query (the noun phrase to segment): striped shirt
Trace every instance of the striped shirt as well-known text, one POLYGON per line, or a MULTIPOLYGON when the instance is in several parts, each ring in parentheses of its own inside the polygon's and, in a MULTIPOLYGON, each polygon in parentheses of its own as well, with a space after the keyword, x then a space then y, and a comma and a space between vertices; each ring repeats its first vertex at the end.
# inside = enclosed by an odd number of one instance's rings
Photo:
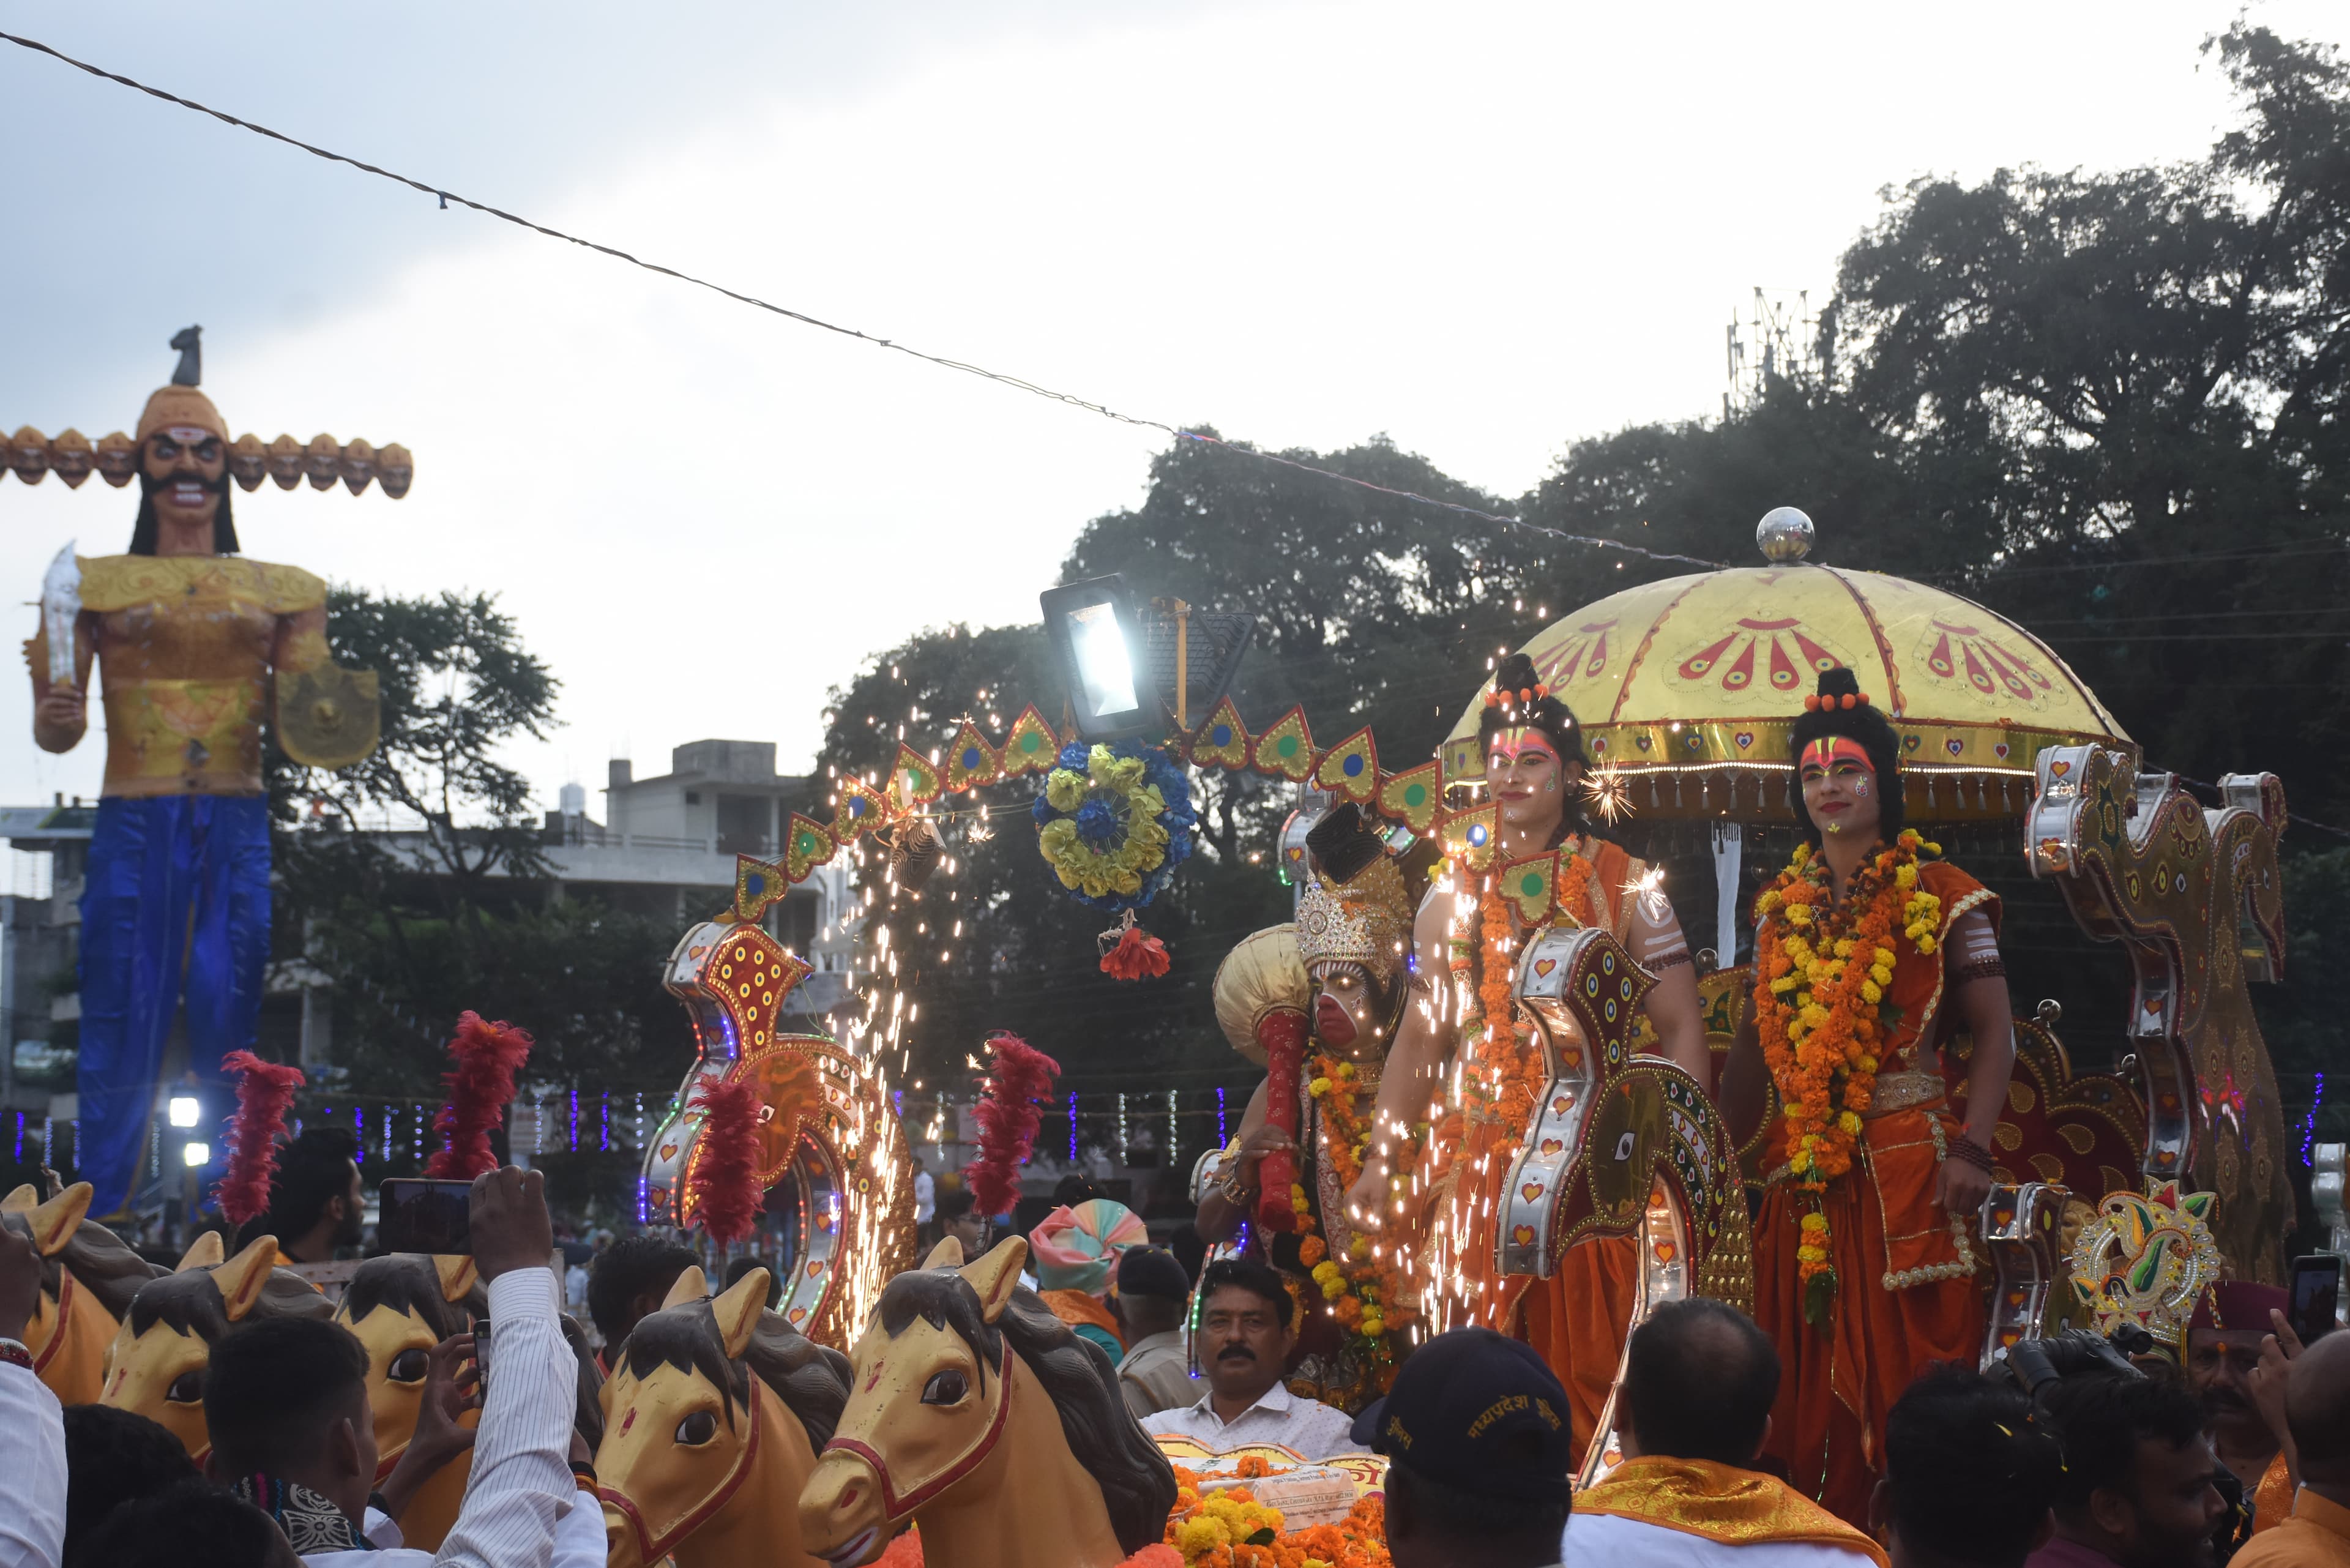
MULTIPOLYGON (((606 1563, 606 1533, 599 1506, 577 1488, 567 1463, 577 1390, 577 1363, 559 1331, 557 1283, 551 1269, 510 1271, 489 1282, 489 1316, 494 1326, 493 1368, 474 1447, 471 1475, 456 1521, 437 1554, 399 1545, 378 1551, 338 1551, 307 1555, 304 1563, 335 1568, 421 1568, 428 1563, 466 1568, 572 1568, 606 1563)), ((365 1532, 381 1546, 399 1539, 381 1514, 369 1511, 365 1532)))
POLYGON ((68 1482, 64 1431, 58 1400, 30 1369, 0 1362, 0 1568, 56 1568, 62 1557, 68 1482))

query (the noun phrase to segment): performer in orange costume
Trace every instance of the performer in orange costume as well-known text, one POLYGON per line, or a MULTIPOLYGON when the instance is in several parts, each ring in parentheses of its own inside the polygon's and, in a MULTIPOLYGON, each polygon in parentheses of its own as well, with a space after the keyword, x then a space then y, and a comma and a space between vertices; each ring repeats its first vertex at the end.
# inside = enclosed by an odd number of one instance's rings
MULTIPOLYGON (((1405 1235, 1427 1225, 1440 1273, 1429 1289, 1438 1327, 1491 1326, 1531 1343, 1568 1391, 1577 1455, 1587 1446, 1613 1382, 1630 1321, 1638 1243, 1633 1238, 1591 1240, 1570 1249, 1551 1279, 1498 1274, 1495 1230, 1500 1189, 1545 1077, 1541 1046, 1515 1021, 1508 996, 1515 954, 1530 936, 1512 902, 1465 865, 1452 867, 1453 893, 1431 892, 1414 922, 1414 991, 1381 1080, 1373 1147, 1347 1198, 1350 1213, 1397 1216, 1398 1157, 1454 1076, 1455 1054, 1463 1054, 1459 1106, 1430 1136, 1419 1212, 1403 1211, 1405 1235)), ((1711 1079, 1690 947, 1667 900, 1645 886, 1648 868, 1619 846, 1598 837, 1575 805, 1587 763, 1575 715, 1537 680, 1530 659, 1513 654, 1502 664, 1480 725, 1488 785, 1499 811, 1493 867, 1555 847, 1573 850, 1559 872, 1560 902, 1591 924, 1607 927, 1658 979, 1645 1002, 1660 1053, 1704 1084, 1711 1079)))
POLYGON ((2005 1099, 2014 1054, 2009 998, 1997 943, 1998 898, 1903 827, 1898 737, 1845 669, 1828 670, 1793 730, 1791 795, 1808 843, 1757 903, 1754 1006, 1724 1073, 1723 1105, 1757 1105, 1767 1075, 1780 1107, 1767 1144, 1768 1190, 1754 1231, 1756 1318, 1778 1346, 1784 1370, 1765 1453, 1783 1463, 1791 1483, 1848 1521, 1864 1526, 1888 1408, 1929 1362, 1975 1360, 1985 1329, 1977 1216, 1990 1186, 1990 1140, 2005 1099), (1965 1127, 1948 1110, 1939 1050, 1950 1012, 1973 1036, 1965 1127))

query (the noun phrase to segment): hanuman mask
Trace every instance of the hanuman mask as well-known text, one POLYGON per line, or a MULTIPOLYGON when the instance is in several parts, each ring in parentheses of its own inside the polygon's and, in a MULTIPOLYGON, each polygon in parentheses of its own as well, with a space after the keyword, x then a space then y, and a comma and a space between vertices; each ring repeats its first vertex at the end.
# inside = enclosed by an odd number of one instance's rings
POLYGON ((1311 1019, 1315 1038, 1328 1049, 1357 1057, 1381 1057, 1402 1010, 1412 910, 1399 871, 1383 854, 1348 881, 1340 885, 1316 871, 1300 898, 1296 919, 1298 950, 1315 986, 1311 1019))

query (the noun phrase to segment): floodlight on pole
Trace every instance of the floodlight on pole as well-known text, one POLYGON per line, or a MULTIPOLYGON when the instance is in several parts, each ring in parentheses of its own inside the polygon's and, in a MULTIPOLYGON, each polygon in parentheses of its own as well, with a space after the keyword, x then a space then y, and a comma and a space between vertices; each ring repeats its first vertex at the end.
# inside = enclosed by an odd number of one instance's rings
POLYGON ((1103 741, 1163 733, 1170 718, 1179 731, 1201 721, 1236 677, 1242 655, 1253 637, 1253 615, 1203 611, 1179 599, 1136 605, 1121 575, 1114 574, 1047 590, 1040 597, 1045 629, 1069 694, 1069 715, 1078 739, 1103 741))
POLYGON ((211 1158, 211 1150, 208 1143, 198 1140, 192 1140, 184 1145, 182 1157, 185 1166, 191 1168, 200 1168, 209 1164, 211 1158))
POLYGON ((168 1115, 170 1125, 175 1128, 192 1128, 197 1126, 201 1116, 201 1101, 193 1096, 175 1095, 171 1097, 168 1104, 168 1115))
POLYGON ((1139 626, 1122 575, 1112 575, 1046 590, 1040 597, 1046 633, 1059 660, 1070 696, 1070 711, 1079 735, 1087 740, 1113 740, 1142 733, 1156 724, 1158 701, 1144 670, 1139 626))

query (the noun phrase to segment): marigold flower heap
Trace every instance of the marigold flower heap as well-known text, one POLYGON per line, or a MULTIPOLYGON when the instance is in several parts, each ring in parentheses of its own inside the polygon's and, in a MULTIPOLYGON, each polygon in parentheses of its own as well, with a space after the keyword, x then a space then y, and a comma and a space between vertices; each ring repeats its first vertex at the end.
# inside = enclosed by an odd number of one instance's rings
MULTIPOLYGON (((1385 1545, 1383 1500, 1376 1495, 1359 1499, 1347 1517, 1337 1523, 1284 1532, 1282 1512, 1256 1501, 1247 1486, 1229 1487, 1202 1493, 1201 1476, 1179 1464, 1173 1467, 1180 1491, 1167 1528, 1166 1542, 1181 1552, 1185 1568, 1388 1568, 1390 1561, 1385 1545)), ((1263 1459, 1251 1457, 1240 1459, 1237 1474, 1253 1479, 1276 1473, 1263 1459)))
MULTIPOLYGON (((1907 830, 1856 869, 1840 907, 1833 900, 1825 864, 1808 845, 1799 846, 1786 869, 1757 902, 1762 972, 1756 998, 1760 1040, 1783 1108, 1789 1168, 1803 1190, 1817 1196, 1851 1169, 1879 1068, 1878 1045, 1893 1019, 1887 1013, 1898 940, 1908 940, 1922 956, 1935 951, 1941 905, 1918 881, 1918 856, 1939 856, 1940 847, 1907 830)), ((1835 1288, 1827 1217, 1816 1207, 1802 1217, 1798 1256, 1807 1321, 1824 1322, 1835 1288)))

